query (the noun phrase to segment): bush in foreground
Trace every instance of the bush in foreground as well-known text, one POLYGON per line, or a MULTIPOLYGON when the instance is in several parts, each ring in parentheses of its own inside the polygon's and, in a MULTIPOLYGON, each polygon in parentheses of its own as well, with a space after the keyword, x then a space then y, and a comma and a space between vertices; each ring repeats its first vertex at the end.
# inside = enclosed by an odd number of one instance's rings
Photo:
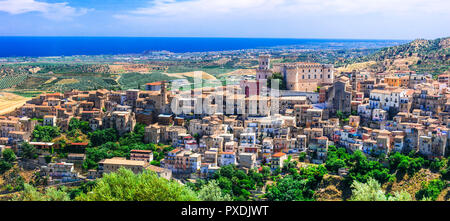
POLYGON ((132 171, 122 168, 115 173, 105 174, 103 178, 99 179, 92 191, 86 194, 82 194, 75 199, 78 201, 197 201, 198 199, 197 195, 190 189, 174 181, 170 181, 163 178, 158 177, 157 174, 151 171, 145 171, 139 174, 134 174, 132 171))

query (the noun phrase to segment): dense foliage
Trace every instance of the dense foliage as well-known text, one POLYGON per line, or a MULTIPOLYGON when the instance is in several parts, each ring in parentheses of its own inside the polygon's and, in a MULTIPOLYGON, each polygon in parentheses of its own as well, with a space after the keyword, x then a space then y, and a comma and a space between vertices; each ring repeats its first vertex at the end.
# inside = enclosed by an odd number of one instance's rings
POLYGON ((395 171, 396 169, 397 171, 406 173, 413 174, 418 171, 422 168, 429 163, 426 160, 421 157, 417 157, 407 156, 402 154, 398 152, 397 152, 395 153, 389 157, 389 163, 391 170, 395 171))
POLYGON ((355 180, 351 186, 352 188, 352 195, 350 200, 355 201, 411 201, 412 199, 411 195, 405 191, 399 192, 395 192, 393 196, 388 196, 382 188, 380 184, 373 178, 369 178, 367 183, 361 183, 355 180))
POLYGON ((345 148, 338 148, 338 149, 334 146, 330 145, 328 150, 327 157, 325 164, 327 169, 331 172, 337 173, 340 168, 345 168, 349 166, 347 163, 348 163, 350 159, 350 155, 347 152, 345 148))
POLYGON ((76 118, 72 118, 69 123, 69 128, 68 126, 69 131, 77 130, 81 130, 82 133, 87 134, 92 130, 89 125, 89 122, 85 121, 80 121, 80 120, 76 118))
POLYGON ((278 80, 278 89, 282 90, 286 90, 287 89, 285 80, 284 79, 281 73, 273 73, 267 80, 268 88, 272 88, 272 80, 278 80))
POLYGON ((94 131, 90 133, 89 132, 89 136, 91 143, 92 146, 99 146, 108 142, 114 142, 118 140, 119 136, 118 137, 118 133, 115 129, 111 128, 108 128, 110 129, 98 130, 94 131))
POLYGON ((52 140, 60 135, 60 129, 57 127, 50 126, 46 126, 36 125, 35 129, 34 127, 33 135, 34 141, 51 142, 52 140))
POLYGON ((393 176, 389 172, 388 168, 384 167, 381 163, 375 160, 369 160, 360 150, 356 151, 352 154, 348 154, 344 148, 337 148, 334 146, 330 146, 328 152, 327 159, 325 165, 328 170, 333 173, 337 173, 340 168, 349 168, 348 175, 346 178, 347 184, 351 184, 355 181, 366 183, 370 177, 375 178, 378 182, 383 183, 387 182, 393 179, 393 176))
POLYGON ((390 174, 388 169, 379 162, 374 160, 368 160, 366 156, 360 151, 355 151, 349 158, 348 162, 350 166, 349 173, 345 179, 351 183, 355 180, 361 182, 367 182, 370 177, 375 178, 378 182, 383 183, 394 180, 394 176, 390 174))
POLYGON ((116 130, 112 129, 97 130, 89 134, 91 142, 90 146, 86 150, 86 159, 83 163, 84 170, 97 168, 99 160, 115 157, 121 157, 130 158, 130 150, 152 150, 154 160, 150 163, 159 167, 160 162, 169 151, 173 150, 173 147, 168 146, 164 147, 158 146, 154 144, 144 144, 143 142, 145 131, 145 125, 138 123, 132 132, 119 137, 116 130))
POLYGON ((276 181, 276 183, 267 187, 267 191, 266 196, 268 200, 273 201, 297 201, 314 200, 314 191, 317 187, 323 177, 327 172, 326 168, 321 165, 317 166, 309 166, 302 168, 297 172, 291 170, 290 174, 276 181))
POLYGON ((216 180, 219 186, 222 190, 224 194, 228 194, 232 196, 233 200, 242 201, 248 200, 251 194, 250 191, 256 190, 264 185, 264 179, 263 175, 251 169, 247 174, 243 171, 238 169, 234 166, 230 165, 226 165, 228 166, 221 167, 219 171, 214 174, 212 179, 216 180))
POLYGON ((421 200, 436 200, 439 195, 442 191, 442 190, 448 186, 448 184, 444 181, 437 179, 428 182, 422 183, 422 187, 416 194, 416 199, 421 200))
POLYGON ((27 142, 23 142, 21 146, 21 157, 27 159, 36 159, 38 156, 38 152, 36 148, 32 145, 31 145, 27 142))
POLYGON ((211 180, 201 188, 198 192, 198 196, 199 200, 204 201, 231 201, 232 197, 228 194, 223 193, 216 180, 211 180))
POLYGON ((15 161, 16 160, 16 156, 13 150, 9 149, 5 149, 1 154, 2 156, 2 160, 6 160, 4 161, 11 163, 15 161))
POLYGON ((148 171, 138 174, 134 174, 132 171, 122 168, 115 173, 105 174, 103 178, 99 179, 90 192, 81 194, 75 199, 82 201, 194 201, 198 200, 197 195, 190 189, 174 181, 170 181, 166 179, 158 177, 154 172, 148 171))
POLYGON ((12 199, 15 201, 70 201, 70 198, 68 194, 63 190, 59 190, 53 187, 48 188, 44 193, 40 192, 34 187, 33 186, 28 184, 24 184, 24 189, 19 195, 12 199))
POLYGON ((16 156, 14 152, 10 149, 6 149, 1 153, 0 164, 0 174, 2 174, 11 169, 13 165, 12 163, 16 160, 16 156))

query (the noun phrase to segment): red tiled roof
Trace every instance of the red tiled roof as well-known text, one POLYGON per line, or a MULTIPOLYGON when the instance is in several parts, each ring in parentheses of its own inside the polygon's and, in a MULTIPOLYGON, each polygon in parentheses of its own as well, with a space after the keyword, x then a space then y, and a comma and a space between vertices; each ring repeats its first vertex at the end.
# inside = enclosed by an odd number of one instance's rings
POLYGON ((274 154, 273 153, 272 157, 280 157, 286 155, 286 154, 282 152, 279 152, 274 154))
POLYGON ((179 149, 175 149, 171 151, 169 152, 171 153, 176 153, 180 151, 179 149))
POLYGON ((63 94, 59 93, 55 92, 57 93, 53 93, 45 94, 48 96, 63 96, 63 94))
POLYGON ((161 82, 154 82, 152 83, 148 83, 145 85, 154 86, 160 85, 163 83, 161 82))

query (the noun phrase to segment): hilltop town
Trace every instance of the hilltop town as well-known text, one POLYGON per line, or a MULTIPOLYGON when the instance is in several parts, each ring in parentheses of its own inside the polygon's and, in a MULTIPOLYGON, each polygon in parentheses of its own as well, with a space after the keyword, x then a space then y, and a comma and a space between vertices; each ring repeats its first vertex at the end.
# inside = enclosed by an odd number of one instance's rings
MULTIPOLYGON (((219 186, 236 200, 297 200, 318 199, 318 193, 331 190, 324 182, 334 180, 344 187, 333 190, 337 196, 330 200, 349 198, 348 190, 353 181, 364 183, 373 178, 384 188, 390 185, 392 191, 406 191, 412 199, 448 199, 448 172, 447 159, 449 151, 450 79, 448 74, 431 75, 407 70, 391 70, 384 72, 375 72, 371 70, 337 71, 333 64, 302 62, 280 62, 272 64, 270 54, 260 54, 254 75, 241 75, 237 84, 176 90, 177 80, 149 82, 142 89, 114 90, 100 89, 87 91, 75 90, 41 94, 29 100, 22 106, 0 117, 0 147, 2 152, 12 152, 18 156, 17 160, 2 159, 2 173, 13 170, 37 172, 24 180, 33 182, 38 186, 75 186, 102 178, 106 174, 117 172, 122 166, 138 174, 148 170, 167 180, 174 180, 192 188, 201 188, 203 180, 218 180, 219 186), (283 182, 295 182, 307 179, 306 189, 298 196, 289 196, 277 193, 276 188, 282 188, 283 182), (418 173, 425 173, 429 178, 409 189, 398 188, 399 183, 418 173), (425 189, 437 182, 445 183, 434 195, 424 195, 425 189), (241 177, 229 176, 229 185, 221 178, 226 170, 245 172, 241 177), (279 88, 265 86, 274 79, 279 79, 279 88)), ((6 182, 10 187, 0 190, 4 193, 13 193, 17 181, 6 182)))

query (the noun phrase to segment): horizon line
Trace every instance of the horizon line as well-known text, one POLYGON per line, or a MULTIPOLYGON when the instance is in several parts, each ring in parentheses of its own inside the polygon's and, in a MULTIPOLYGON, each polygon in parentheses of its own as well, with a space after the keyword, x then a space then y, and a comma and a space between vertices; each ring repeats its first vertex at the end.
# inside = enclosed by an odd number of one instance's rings
POLYGON ((89 38, 99 38, 103 37, 108 38, 205 38, 228 39, 282 39, 305 40, 360 40, 383 41, 413 41, 419 39, 432 40, 442 38, 447 38, 443 37, 434 38, 430 39, 426 38, 402 39, 377 38, 328 38, 316 37, 318 38, 310 37, 305 38, 297 37, 253 37, 221 36, 125 36, 107 35, 103 36, 99 35, 98 36, 88 35, 84 36, 76 35, 0 35, 0 37, 56 37, 89 38))

